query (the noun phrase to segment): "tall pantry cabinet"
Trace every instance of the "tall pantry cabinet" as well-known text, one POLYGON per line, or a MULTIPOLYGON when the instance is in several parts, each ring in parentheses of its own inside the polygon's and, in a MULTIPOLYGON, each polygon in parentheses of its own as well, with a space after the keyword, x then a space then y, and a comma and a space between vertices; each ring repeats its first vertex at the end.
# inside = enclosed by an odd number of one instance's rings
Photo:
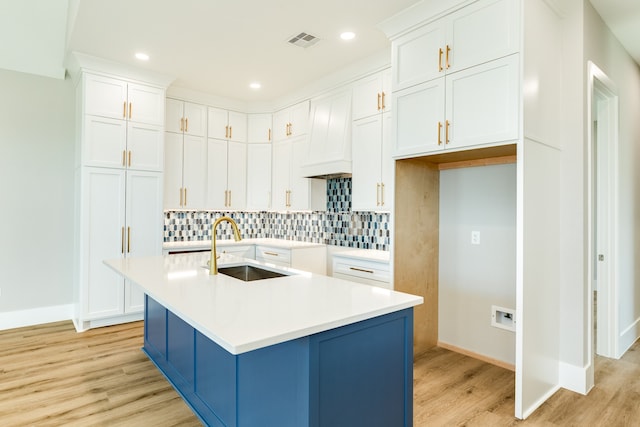
POLYGON ((80 68, 76 85, 76 103, 78 134, 76 153, 76 202, 75 259, 77 264, 74 288, 76 305, 74 323, 78 332, 91 328, 141 319, 143 311, 143 293, 137 286, 123 279, 104 265, 103 260, 123 257, 160 255, 162 251, 162 201, 163 189, 165 84, 144 82, 109 74, 98 73, 80 68))

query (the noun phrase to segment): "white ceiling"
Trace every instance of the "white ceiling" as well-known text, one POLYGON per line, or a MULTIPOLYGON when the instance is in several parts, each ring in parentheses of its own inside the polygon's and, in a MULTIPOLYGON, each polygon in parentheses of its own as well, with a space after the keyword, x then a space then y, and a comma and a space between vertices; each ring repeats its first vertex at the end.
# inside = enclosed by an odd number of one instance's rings
MULTIPOLYGON (((60 78, 64 77, 64 57, 68 51, 77 51, 126 64, 134 65, 177 78, 174 85, 241 101, 269 101, 308 85, 319 78, 388 47, 389 43, 385 36, 375 25, 417 1, 409 0, 180 0, 0 0, 0 68, 60 78), (302 32, 311 33, 322 40, 314 46, 305 49, 285 43, 289 37, 302 32), (344 30, 356 31, 358 37, 350 42, 342 42, 337 35, 344 30), (137 51, 145 51, 152 58, 143 64, 133 57, 137 51), (251 81, 260 81, 263 86, 258 92, 247 88, 251 81)), ((640 0, 590 0, 594 6, 636 61, 640 64, 640 0)))

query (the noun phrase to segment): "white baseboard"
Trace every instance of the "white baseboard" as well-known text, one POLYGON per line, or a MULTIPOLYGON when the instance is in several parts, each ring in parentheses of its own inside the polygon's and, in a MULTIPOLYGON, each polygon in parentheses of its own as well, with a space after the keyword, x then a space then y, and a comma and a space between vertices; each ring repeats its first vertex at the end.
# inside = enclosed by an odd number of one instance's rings
POLYGON ((640 318, 639 318, 623 331, 620 334, 618 342, 617 354, 614 357, 618 359, 621 358, 632 345, 637 341, 640 336, 640 318))
POLYGON ((593 386, 593 366, 591 363, 588 367, 577 366, 562 362, 559 362, 559 378, 560 386, 568 390, 585 395, 590 391, 593 386))
POLYGON ((74 304, 44 307, 0 313, 0 330, 10 329, 23 327, 68 320, 72 319, 74 311, 74 304))

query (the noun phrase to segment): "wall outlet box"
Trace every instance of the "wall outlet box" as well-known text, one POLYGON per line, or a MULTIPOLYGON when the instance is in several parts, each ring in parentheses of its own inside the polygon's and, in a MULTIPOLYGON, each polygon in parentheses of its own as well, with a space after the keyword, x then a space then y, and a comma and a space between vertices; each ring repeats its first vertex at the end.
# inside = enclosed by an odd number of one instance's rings
POLYGON ((471 234, 471 244, 478 245, 480 244, 480 231, 472 231, 471 234))
POLYGON ((497 306, 492 305, 491 310, 491 326, 498 328, 503 329, 510 331, 515 332, 516 319, 515 310, 497 306))

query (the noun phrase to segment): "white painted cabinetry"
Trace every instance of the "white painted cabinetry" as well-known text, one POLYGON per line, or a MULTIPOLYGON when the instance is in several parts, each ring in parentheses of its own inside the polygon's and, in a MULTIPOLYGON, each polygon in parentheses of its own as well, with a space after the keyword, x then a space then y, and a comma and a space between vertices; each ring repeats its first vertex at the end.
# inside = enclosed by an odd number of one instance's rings
POLYGON ((393 211, 394 177, 394 162, 391 152, 391 141, 392 117, 390 111, 353 121, 352 201, 352 211, 393 211))
POLYGON ((391 83, 392 73, 391 68, 361 79, 354 83, 353 88, 352 115, 352 119, 356 120, 384 112, 391 111, 392 107, 391 88, 391 83))
POLYGON ((317 274, 326 275, 326 247, 323 245, 294 248, 286 248, 264 245, 256 245, 255 252, 255 260, 270 263, 280 266, 288 267, 317 274))
POLYGON ((247 143, 247 114, 238 112, 216 108, 208 107, 208 137, 212 138, 228 140, 247 143))
POLYGON ((411 157, 442 150, 502 144, 516 140, 519 136, 520 86, 520 59, 518 53, 520 47, 519 2, 504 0, 481 0, 429 24, 410 31, 392 40, 394 107, 396 114, 394 157, 411 157))
POLYGON ((207 189, 207 209, 221 210, 230 209, 244 209, 246 205, 247 154, 247 144, 233 141, 208 138, 207 149, 208 168, 207 189))
POLYGON ((166 116, 167 130, 165 134, 164 206, 165 209, 203 209, 206 205, 207 155, 206 132, 206 106, 167 98, 166 103, 167 112, 166 116))
POLYGON ((80 91, 87 95, 82 99, 83 113, 79 119, 83 121, 82 128, 80 163, 87 166, 123 168, 131 167, 138 170, 163 171, 163 137, 162 130, 164 117, 163 97, 164 91, 156 87, 143 85, 100 75, 82 74, 80 91), (156 105, 160 101, 160 106, 156 105))
POLYGON ((326 181, 318 179, 304 178, 300 165, 306 157, 308 149, 308 142, 305 135, 299 137, 273 143, 272 190, 272 209, 277 210, 326 210, 326 181))
POLYGON ((272 124, 273 118, 272 114, 264 113, 253 113, 247 115, 247 141, 250 143, 270 143, 272 140, 272 124))
POLYGON ((267 210, 271 208, 271 194, 272 190, 271 186, 272 176, 272 148, 271 144, 247 144, 247 204, 246 208, 250 210, 267 210))
POLYGON ((279 111, 273 114, 273 141, 279 141, 290 137, 294 137, 307 134, 308 128, 310 106, 310 102, 307 100, 279 111))
POLYGON ((158 255, 162 253, 162 206, 164 147, 164 88, 132 81, 114 76, 99 75, 86 71, 80 73, 76 90, 79 103, 80 140, 78 146, 80 164, 76 172, 77 210, 77 274, 74 285, 77 306, 73 321, 79 330, 140 319, 143 308, 143 294, 136 286, 122 279, 103 264, 104 259, 123 257, 158 255))
POLYGON ((369 251, 373 254, 371 259, 364 258, 361 254, 367 252, 367 250, 358 250, 354 251, 347 251, 343 253, 339 252, 333 255, 332 260, 333 277, 334 277, 389 289, 393 289, 392 283, 392 274, 387 254, 387 259, 383 260, 385 254, 380 251, 369 251), (358 253, 356 256, 351 255, 358 253))

